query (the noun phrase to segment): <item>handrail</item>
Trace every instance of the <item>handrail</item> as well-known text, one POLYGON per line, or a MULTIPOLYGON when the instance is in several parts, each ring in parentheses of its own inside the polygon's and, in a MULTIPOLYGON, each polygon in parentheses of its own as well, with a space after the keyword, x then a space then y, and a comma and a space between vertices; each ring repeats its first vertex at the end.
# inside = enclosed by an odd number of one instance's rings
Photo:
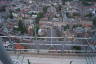
MULTIPOLYGON (((93 51, 89 50, 87 51, 85 50, 64 50, 64 52, 82 52, 82 53, 84 52, 87 53, 85 52, 90 53, 93 51)), ((9 50, 7 47, 7 50, 18 51, 36 51, 37 53, 37 49, 14 49, 16 50, 12 49, 9 48, 9 50)), ((42 51, 55 52, 61 52, 63 50, 51 50, 45 49, 41 49, 38 51, 42 51)), ((93 52, 96 53, 96 51, 93 52)))
MULTIPOLYGON (((89 45, 79 44, 37 44, 39 45, 48 46, 52 45, 59 46, 65 45, 68 46, 87 46, 89 45)), ((20 44, 25 45, 23 44, 28 45, 37 45, 36 43, 19 43, 20 44)), ((19 44, 17 43, 13 43, 14 45, 17 44, 19 44)))
POLYGON ((92 39, 92 37, 87 37, 89 38, 83 37, 38 37, 26 36, 0 36, 1 37, 3 38, 6 37, 14 38, 12 37, 19 38, 46 38, 44 39, 51 38, 68 38, 71 39, 69 38, 80 39, 92 39))

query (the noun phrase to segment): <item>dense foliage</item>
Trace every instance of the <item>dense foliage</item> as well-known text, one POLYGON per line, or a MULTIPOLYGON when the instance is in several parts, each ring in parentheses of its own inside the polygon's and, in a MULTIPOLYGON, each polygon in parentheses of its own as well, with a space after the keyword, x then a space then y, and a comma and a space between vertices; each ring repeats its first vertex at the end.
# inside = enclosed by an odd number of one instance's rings
POLYGON ((96 17, 94 17, 92 21, 93 21, 93 24, 95 28, 96 26, 96 17))
POLYGON ((23 20, 19 20, 18 25, 18 31, 20 31, 22 33, 26 33, 26 28, 23 22, 21 21, 23 20))

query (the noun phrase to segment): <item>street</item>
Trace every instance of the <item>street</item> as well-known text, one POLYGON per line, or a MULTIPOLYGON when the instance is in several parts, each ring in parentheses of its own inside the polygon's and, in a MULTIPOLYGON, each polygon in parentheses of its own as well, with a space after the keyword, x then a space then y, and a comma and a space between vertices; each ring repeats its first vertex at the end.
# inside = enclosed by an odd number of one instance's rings
MULTIPOLYGON (((25 53, 24 55, 12 55, 11 57, 12 57, 12 59, 15 59, 16 60, 18 58, 19 62, 22 62, 22 64, 27 64, 29 62, 27 61, 29 59, 29 61, 31 62, 31 64, 70 64, 71 63, 71 64, 87 64, 87 62, 91 62, 90 64, 95 64, 96 63, 96 57, 89 57, 89 58, 85 56, 55 56, 55 55, 52 56, 52 55, 26 55, 25 53)), ((88 64, 89 64, 89 63, 88 64)))

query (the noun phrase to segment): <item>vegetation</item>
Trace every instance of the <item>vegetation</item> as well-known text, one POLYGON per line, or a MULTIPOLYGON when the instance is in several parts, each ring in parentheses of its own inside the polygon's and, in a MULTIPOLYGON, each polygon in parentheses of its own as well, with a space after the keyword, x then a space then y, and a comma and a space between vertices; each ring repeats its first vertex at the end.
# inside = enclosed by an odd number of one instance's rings
POLYGON ((11 9, 9 12, 9 16, 8 17, 12 19, 13 19, 13 15, 11 9))
POLYGON ((74 1, 72 0, 62 0, 62 2, 70 1, 74 1))
POLYGON ((66 15, 68 18, 72 18, 71 14, 67 12, 66 15))
POLYGON ((65 31, 70 28, 69 27, 68 23, 65 27, 64 25, 64 31, 65 31))
POLYGON ((26 28, 23 22, 21 21, 23 20, 19 20, 18 25, 18 29, 16 29, 22 33, 26 33, 26 28))
POLYGON ((94 17, 92 21, 93 21, 93 26, 96 27, 96 17, 94 17))
POLYGON ((60 6, 59 4, 58 7, 56 9, 57 12, 60 12, 62 8, 61 4, 60 6))
MULTIPOLYGON (((90 2, 96 2, 96 0, 80 0, 78 1, 90 2)), ((72 0, 62 0, 62 2, 70 1, 74 1, 72 0)))
POLYGON ((41 12, 40 11, 37 15, 37 18, 35 19, 34 26, 34 31, 33 35, 37 36, 38 34, 39 27, 39 23, 40 19, 44 17, 44 14, 41 12), (36 33, 35 34, 35 32, 36 32, 36 33))
POLYGON ((46 6, 43 8, 43 12, 39 12, 37 15, 37 18, 35 20, 34 25, 35 23, 34 27, 34 31, 33 35, 37 36, 38 34, 39 27, 39 23, 40 19, 44 17, 44 14, 48 13, 47 12, 48 6, 46 6), (36 33, 35 34, 35 32, 36 32, 36 33))
POLYGON ((43 8, 43 12, 44 14, 47 13, 48 6, 46 6, 43 8))
POLYGON ((76 50, 81 50, 81 47, 79 46, 73 46, 72 48, 76 50))
POLYGON ((14 18, 13 13, 12 15, 13 12, 10 8, 9 11, 7 15, 6 14, 5 19, 9 18, 12 19, 14 18))
POLYGON ((38 17, 39 19, 44 17, 44 14, 41 12, 40 11, 37 15, 37 19, 38 17))
POLYGON ((26 14, 32 15, 36 15, 36 13, 35 13, 31 11, 26 14))
POLYGON ((81 3, 85 6, 90 6, 94 4, 91 2, 96 2, 96 0, 79 0, 83 2, 81 3))
POLYGON ((14 10, 19 11, 20 11, 20 8, 18 8, 14 10))
POLYGON ((82 25, 80 24, 76 24, 75 26, 74 24, 72 28, 82 27, 82 25))
POLYGON ((35 24, 35 26, 34 26, 34 31, 36 31, 34 32, 36 34, 38 35, 38 30, 39 30, 39 24, 35 24), (36 33, 35 32, 36 32, 36 33))
POLYGON ((40 18, 36 18, 34 22, 35 24, 39 24, 40 18))
POLYGON ((86 1, 82 1, 82 4, 85 6, 90 6, 94 4, 91 3, 86 1))
POLYGON ((88 13, 90 14, 86 14, 85 17, 90 17, 88 18, 93 17, 93 14, 92 13, 88 13))
POLYGON ((66 15, 68 18, 73 18, 81 16, 80 15, 80 14, 75 12, 73 13, 72 14, 67 12, 66 15))
POLYGON ((74 18, 75 17, 80 16, 80 14, 78 13, 73 13, 74 18))
POLYGON ((80 0, 78 1, 90 2, 96 2, 96 0, 80 0))

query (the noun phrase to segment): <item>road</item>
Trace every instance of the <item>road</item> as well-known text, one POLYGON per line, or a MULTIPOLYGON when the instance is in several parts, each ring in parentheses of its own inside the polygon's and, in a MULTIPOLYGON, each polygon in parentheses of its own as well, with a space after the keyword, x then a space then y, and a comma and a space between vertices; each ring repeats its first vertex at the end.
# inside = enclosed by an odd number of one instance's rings
POLYGON ((48 55, 20 55, 20 56, 19 55, 11 55, 12 59, 15 59, 15 60, 18 59, 19 62, 22 62, 23 64, 28 64, 28 61, 27 61, 29 59, 30 62, 31 62, 31 64, 70 64, 70 61, 72 61, 72 63, 71 64, 87 64, 87 62, 89 62, 88 64, 90 63, 90 64, 93 64, 93 63, 96 64, 96 56, 95 57, 92 56, 92 57, 89 57, 89 59, 86 56, 52 56, 52 55, 51 56, 50 55, 48 56, 48 55), (88 61, 88 60, 90 60, 90 61, 88 61), (87 60, 87 61, 86 60, 87 60), (90 63, 91 62, 91 63, 90 63))

